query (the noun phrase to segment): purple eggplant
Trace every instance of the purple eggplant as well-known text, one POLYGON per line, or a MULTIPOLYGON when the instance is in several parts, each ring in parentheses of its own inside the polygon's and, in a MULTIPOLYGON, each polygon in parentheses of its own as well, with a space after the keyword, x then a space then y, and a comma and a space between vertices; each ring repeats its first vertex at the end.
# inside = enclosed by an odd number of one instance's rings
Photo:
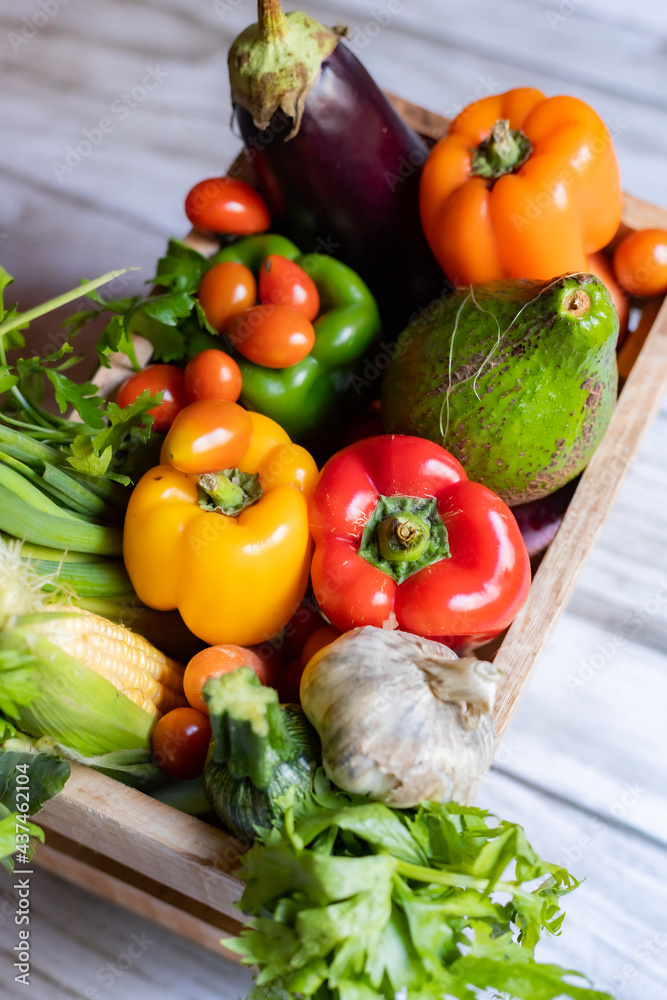
POLYGON ((546 549, 553 540, 561 524, 570 501, 580 480, 580 476, 553 493, 541 499, 513 506, 512 512, 516 519, 529 555, 536 555, 546 549))
POLYGON ((377 298, 387 332, 399 332, 413 313, 452 289, 432 255, 421 228, 419 209, 419 179, 429 149, 421 137, 405 124, 351 50, 340 39, 340 35, 299 12, 283 15, 278 0, 259 0, 259 22, 243 32, 230 50, 229 65, 235 114, 259 188, 271 211, 274 227, 307 251, 331 252, 361 275, 377 298))

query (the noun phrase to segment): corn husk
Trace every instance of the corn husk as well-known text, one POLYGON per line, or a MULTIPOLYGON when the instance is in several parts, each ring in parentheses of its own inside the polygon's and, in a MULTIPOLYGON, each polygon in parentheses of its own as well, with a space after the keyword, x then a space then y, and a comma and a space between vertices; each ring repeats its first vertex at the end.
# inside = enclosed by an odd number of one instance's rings
POLYGON ((55 616, 79 615, 78 610, 68 607, 68 594, 56 591, 47 595, 43 589, 45 577, 37 573, 21 555, 20 544, 0 540, 0 712, 22 732, 34 738, 48 737, 59 749, 74 759, 105 759, 112 753, 111 770, 116 762, 122 769, 150 761, 150 735, 155 723, 154 717, 115 688, 112 683, 55 645, 42 631, 45 622, 53 622, 55 616))
POLYGON ((108 681, 61 650, 46 638, 30 629, 30 623, 24 620, 21 625, 0 633, 0 709, 22 731, 34 737, 48 736, 79 754, 90 757, 121 750, 150 749, 150 736, 155 720, 149 713, 131 701, 108 681), (27 683, 32 690, 28 701, 23 695, 27 683), (17 672, 20 676, 22 691, 16 691, 17 672))

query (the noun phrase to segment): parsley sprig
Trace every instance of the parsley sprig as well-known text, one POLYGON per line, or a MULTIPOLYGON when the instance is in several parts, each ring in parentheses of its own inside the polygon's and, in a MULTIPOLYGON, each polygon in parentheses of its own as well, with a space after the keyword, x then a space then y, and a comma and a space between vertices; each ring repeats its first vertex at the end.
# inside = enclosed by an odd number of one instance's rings
MULTIPOLYGON (((8 362, 7 350, 24 348, 26 344, 23 332, 31 321, 86 295, 96 302, 102 302, 96 289, 132 269, 112 271, 21 314, 16 306, 5 308, 2 294, 14 279, 0 266, 0 423, 19 432, 23 438, 45 443, 58 449, 63 466, 76 473, 126 484, 131 481, 121 468, 126 453, 149 438, 153 418, 146 412, 161 401, 161 394, 152 397, 147 390, 132 404, 122 409, 114 403, 107 403, 93 382, 75 382, 65 372, 83 359, 75 354, 68 338, 59 348, 45 354, 19 358, 13 365, 8 362), (60 414, 50 412, 42 405, 45 384, 51 385, 60 414), (75 413, 78 419, 73 419, 65 413, 75 413)), ((79 314, 67 323, 69 337, 82 327, 79 314)), ((134 356, 131 339, 128 344, 122 343, 119 348, 134 356)), ((119 300, 125 304, 134 300, 119 300)))
POLYGON ((96 346, 100 364, 109 367, 109 354, 120 351, 127 356, 136 370, 140 368, 133 346, 133 336, 140 335, 149 341, 153 349, 153 360, 168 363, 182 360, 207 346, 219 346, 220 340, 219 334, 209 323, 196 296, 201 278, 212 263, 202 255, 175 238, 169 241, 166 255, 159 260, 155 277, 150 280, 152 291, 148 297, 137 296, 107 301, 95 292, 87 294, 96 304, 73 315, 68 322, 69 332, 74 333, 107 311, 113 314, 96 346))

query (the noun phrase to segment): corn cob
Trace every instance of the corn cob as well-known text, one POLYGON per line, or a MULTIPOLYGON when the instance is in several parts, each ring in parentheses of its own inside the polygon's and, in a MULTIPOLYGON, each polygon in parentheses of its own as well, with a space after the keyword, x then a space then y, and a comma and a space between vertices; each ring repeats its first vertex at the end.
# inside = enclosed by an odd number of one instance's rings
POLYGON ((144 638, 127 628, 92 613, 81 611, 65 615, 54 615, 53 621, 37 623, 30 627, 42 634, 58 648, 112 683, 116 689, 157 719, 170 710, 187 704, 183 691, 183 678, 184 668, 161 652, 144 638))
POLYGON ((186 703, 182 687, 183 668, 130 629, 66 603, 67 593, 44 594, 44 584, 54 586, 54 577, 39 575, 29 560, 22 558, 20 543, 0 541, 0 712, 23 732, 32 737, 48 737, 61 746, 62 752, 77 759, 106 759, 110 754, 120 767, 139 764, 150 756, 152 730, 161 714, 186 703))

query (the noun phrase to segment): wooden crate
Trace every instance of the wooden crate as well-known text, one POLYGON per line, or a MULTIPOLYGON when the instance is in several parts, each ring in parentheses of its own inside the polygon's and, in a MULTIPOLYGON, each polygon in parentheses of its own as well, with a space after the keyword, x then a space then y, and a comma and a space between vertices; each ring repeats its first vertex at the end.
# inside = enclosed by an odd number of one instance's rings
MULTIPOLYGON (((222 831, 85 767, 73 764, 71 777, 61 795, 47 803, 38 820, 46 831, 46 844, 37 848, 36 864, 214 950, 221 951, 220 939, 238 933, 242 918, 235 906, 243 888, 237 876, 243 846, 222 831)), ((667 303, 653 298, 644 302, 640 322, 628 337, 619 356, 619 369, 624 383, 610 426, 573 496, 562 525, 535 574, 527 601, 500 643, 493 659, 503 672, 494 715, 499 737, 503 734, 555 624, 570 597, 583 564, 592 547, 667 388, 667 303)), ((620 237, 632 230, 658 226, 667 229, 667 211, 625 195, 620 237)), ((392 96, 392 101, 410 125, 426 136, 438 139, 446 130, 447 120, 392 96)), ((209 236, 194 231, 187 240, 203 253, 216 249, 209 236)), ((103 374, 107 388, 125 379, 128 370, 121 367, 103 374)))

